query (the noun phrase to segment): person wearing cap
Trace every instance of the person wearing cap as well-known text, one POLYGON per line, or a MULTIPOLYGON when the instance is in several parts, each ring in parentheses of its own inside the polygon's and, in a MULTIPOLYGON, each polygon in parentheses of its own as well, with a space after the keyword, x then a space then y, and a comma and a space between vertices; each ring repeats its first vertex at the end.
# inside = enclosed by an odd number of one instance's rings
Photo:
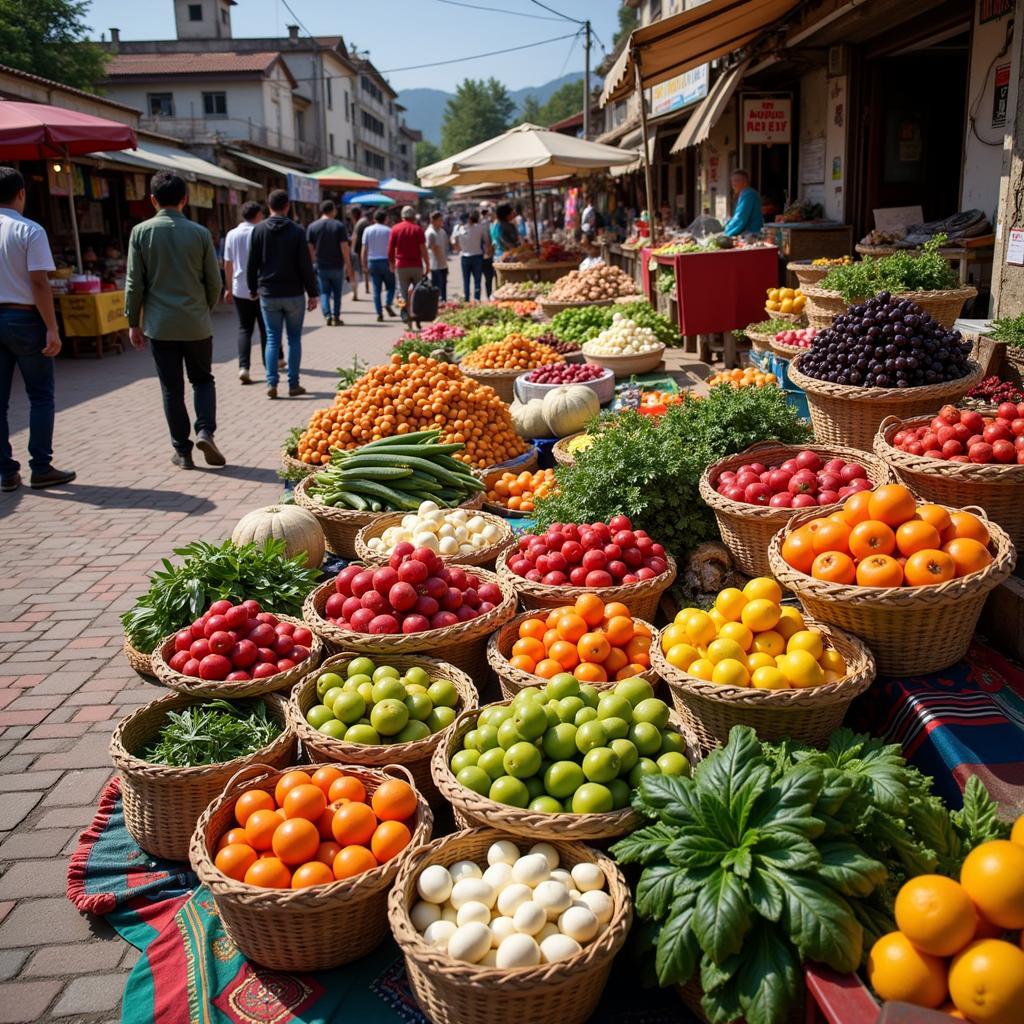
POLYGON ((401 209, 401 222, 392 229, 388 245, 388 257, 390 268, 396 275, 399 295, 406 302, 402 312, 402 318, 406 323, 410 323, 410 293, 413 286, 429 274, 429 257, 424 230, 415 222, 416 212, 412 206, 406 205, 401 209))

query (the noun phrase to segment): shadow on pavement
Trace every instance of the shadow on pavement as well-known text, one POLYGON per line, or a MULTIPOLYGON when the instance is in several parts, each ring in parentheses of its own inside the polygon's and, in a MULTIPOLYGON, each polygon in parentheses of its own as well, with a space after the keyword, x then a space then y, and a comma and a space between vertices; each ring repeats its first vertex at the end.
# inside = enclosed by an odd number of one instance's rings
POLYGON ((179 491, 113 486, 101 486, 76 482, 63 489, 50 489, 35 491, 34 495, 50 500, 67 501, 107 508, 148 508, 186 511, 190 514, 201 514, 216 509, 215 503, 204 497, 185 494, 179 491))

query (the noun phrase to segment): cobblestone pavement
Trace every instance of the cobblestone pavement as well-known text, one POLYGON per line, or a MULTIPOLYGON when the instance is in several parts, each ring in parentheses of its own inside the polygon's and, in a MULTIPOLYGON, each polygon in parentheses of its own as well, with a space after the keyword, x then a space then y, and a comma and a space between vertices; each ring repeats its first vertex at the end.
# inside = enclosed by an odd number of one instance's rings
MULTIPOLYGON (((55 465, 77 470, 78 480, 64 489, 0 494, 0 857, 0 1024, 35 1021, 116 1022, 126 975, 139 954, 100 920, 79 914, 65 897, 65 872, 79 833, 90 822, 99 793, 112 773, 108 753, 110 735, 119 718, 167 691, 139 677, 123 659, 119 618, 170 549, 194 539, 223 540, 244 512, 272 503, 282 492, 276 473, 281 443, 289 427, 304 424, 313 410, 331 402, 338 365, 351 365, 353 354, 377 362, 401 332, 400 322, 378 325, 364 296, 357 304, 347 294, 343 310, 346 327, 325 328, 319 310, 307 315, 303 359, 304 397, 269 401, 260 385, 242 387, 237 380, 234 312, 223 306, 215 316, 215 371, 218 387, 218 441, 230 464, 222 470, 205 469, 197 452, 197 472, 183 472, 170 465, 171 451, 151 355, 132 351, 98 360, 58 361, 55 465)), ((20 380, 16 380, 10 419, 16 456, 25 465, 27 411, 20 380)))

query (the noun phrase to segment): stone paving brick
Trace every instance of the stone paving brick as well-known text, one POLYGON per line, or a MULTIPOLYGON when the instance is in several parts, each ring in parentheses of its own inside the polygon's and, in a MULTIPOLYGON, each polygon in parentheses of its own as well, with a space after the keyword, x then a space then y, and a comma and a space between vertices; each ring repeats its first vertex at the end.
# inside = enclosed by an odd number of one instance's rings
POLYGON ((63 775, 59 782, 43 800, 41 807, 67 807, 96 802, 103 787, 112 774, 112 768, 109 766, 101 768, 78 770, 63 775))
POLYGON ((36 805, 44 794, 40 792, 25 792, 23 793, 7 793, 0 795, 0 820, 10 828, 15 828, 36 805))
POLYGON ((115 934, 105 921, 80 914, 63 894, 55 897, 20 900, 0 926, 0 949, 5 949, 52 945, 56 940, 64 944, 86 939, 97 936, 106 939, 115 934))
POLYGON ((32 860, 15 862, 0 878, 0 899, 18 899, 28 897, 40 897, 49 895, 59 888, 66 879, 67 867, 62 858, 53 858, 46 860, 32 860))
POLYGON ((33 789, 47 789, 60 778, 62 773, 55 771, 34 771, 23 774, 0 774, 0 792, 18 792, 33 789))
POLYGON ((105 974, 92 974, 74 979, 65 990, 53 1010, 54 1017, 60 1017, 111 1010, 120 1005, 127 973, 107 973, 105 974))
POLYGON ((118 966, 123 959, 125 944, 115 939, 102 943, 94 942, 44 948, 35 952, 23 972, 24 977, 34 976, 39 977, 107 971, 118 966))
POLYGON ((29 954, 29 950, 7 950, 0 953, 0 981, 7 981, 14 977, 25 962, 29 954))
POLYGON ((62 987, 60 981, 17 981, 0 984, 0 1024, 25 1024, 39 1020, 62 987))
POLYGON ((34 828, 21 832, 15 832, 0 845, 0 860, 16 860, 26 858, 39 858, 58 855, 70 839, 77 839, 79 829, 44 829, 34 828))
POLYGON ((39 817, 34 823, 34 828, 44 829, 70 827, 85 828, 93 818, 94 808, 92 804, 73 807, 61 807, 48 810, 39 817))

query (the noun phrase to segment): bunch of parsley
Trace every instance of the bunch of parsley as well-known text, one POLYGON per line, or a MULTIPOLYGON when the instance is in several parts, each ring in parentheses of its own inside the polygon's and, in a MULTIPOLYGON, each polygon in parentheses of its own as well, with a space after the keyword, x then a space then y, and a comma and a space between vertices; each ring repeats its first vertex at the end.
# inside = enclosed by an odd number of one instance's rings
POLYGON ((929 240, 919 253, 902 250, 880 258, 869 258, 852 264, 833 267, 817 287, 838 292, 847 303, 860 302, 882 291, 899 292, 954 289, 960 286, 959 278, 948 262, 938 251, 947 240, 945 235, 939 234, 929 240))

